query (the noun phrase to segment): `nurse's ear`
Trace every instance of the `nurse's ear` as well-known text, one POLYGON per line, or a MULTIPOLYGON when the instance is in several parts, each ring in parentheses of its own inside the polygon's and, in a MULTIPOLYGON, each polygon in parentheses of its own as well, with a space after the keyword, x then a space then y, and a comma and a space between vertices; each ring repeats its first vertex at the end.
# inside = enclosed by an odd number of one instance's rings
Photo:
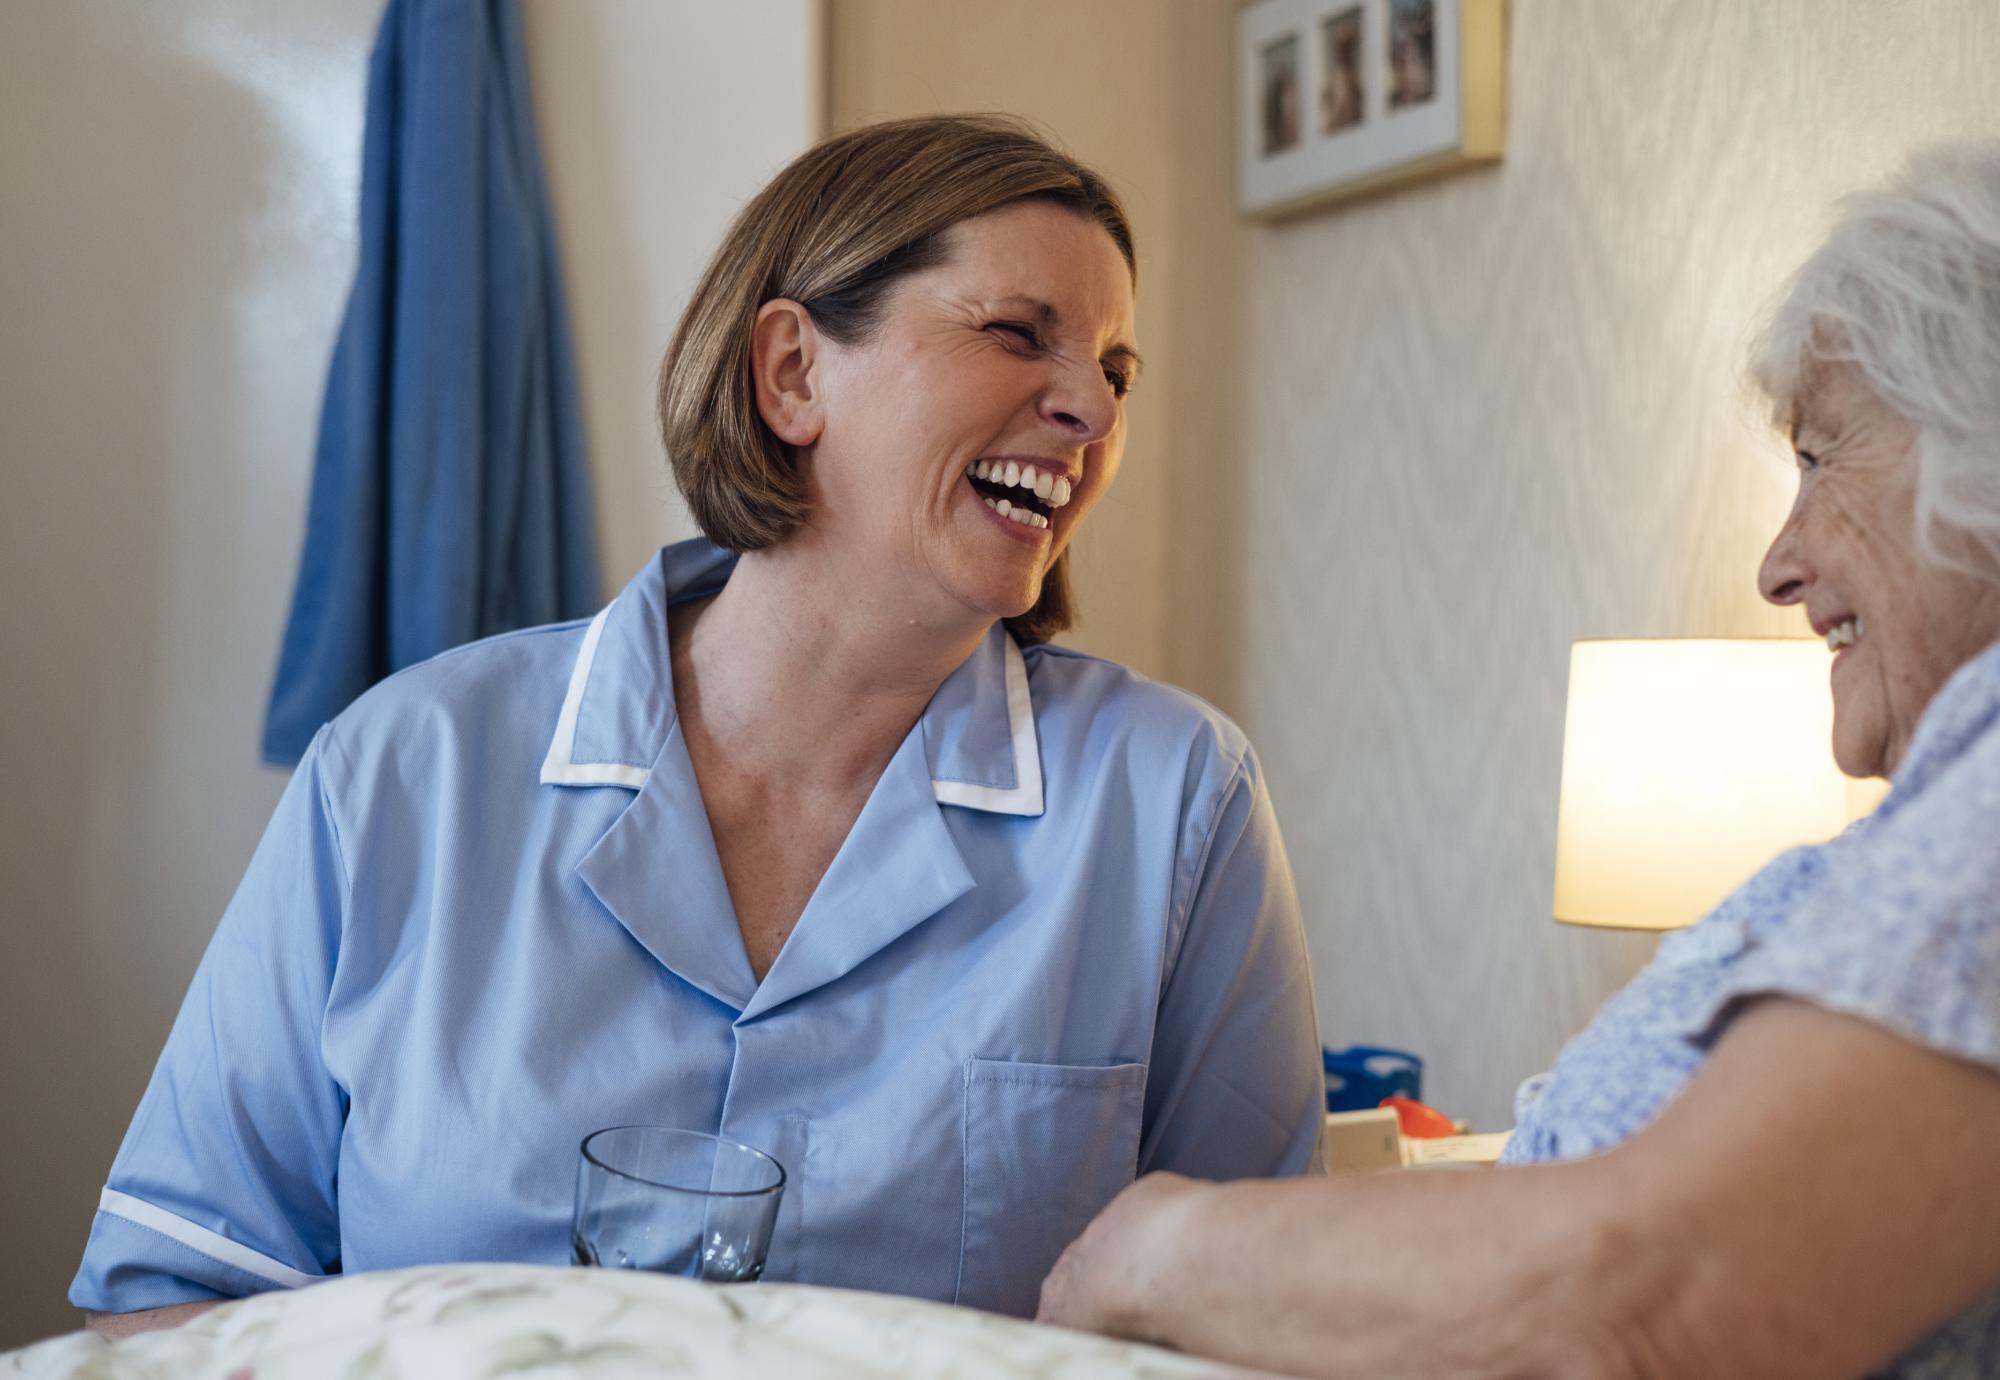
POLYGON ((781 442, 796 448, 816 443, 824 428, 817 365, 819 361, 819 340, 813 320, 804 305, 788 299, 773 299, 760 306, 752 328, 751 368, 757 405, 762 421, 781 442))

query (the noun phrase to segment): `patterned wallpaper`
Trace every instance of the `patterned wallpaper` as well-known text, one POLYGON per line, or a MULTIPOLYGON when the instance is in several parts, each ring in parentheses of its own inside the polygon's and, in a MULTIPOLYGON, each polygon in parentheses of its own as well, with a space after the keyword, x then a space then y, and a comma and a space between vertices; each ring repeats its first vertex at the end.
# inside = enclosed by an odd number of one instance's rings
MULTIPOLYGON (((1169 286, 1176 371, 1167 671, 1237 714, 1259 746, 1286 831, 1308 917, 1326 1038, 1405 1045, 1427 1056, 1431 1099, 1487 1130, 1511 1125, 1511 1093, 1653 949, 1649 938, 1559 928, 1548 917, 1568 644, 1584 636, 1802 633, 1755 598, 1753 569, 1789 500, 1789 473, 1738 379, 1756 309, 1816 242, 1837 194, 1872 180, 1924 140, 2000 130, 2000 6, 1989 0, 1513 0, 1508 150, 1503 166, 1265 228, 1229 224, 1210 128, 1228 112, 1227 89, 1193 81, 1177 147, 1208 160, 1176 232, 1207 267, 1199 280, 1169 286)), ((1184 63, 1225 69, 1227 12, 1217 5, 1175 49, 1184 63)))

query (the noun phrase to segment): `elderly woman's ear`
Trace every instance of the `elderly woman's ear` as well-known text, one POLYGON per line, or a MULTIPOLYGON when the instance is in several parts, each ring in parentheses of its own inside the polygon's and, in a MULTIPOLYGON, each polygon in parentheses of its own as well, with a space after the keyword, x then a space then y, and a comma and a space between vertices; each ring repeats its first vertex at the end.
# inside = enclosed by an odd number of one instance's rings
POLYGON ((807 446, 817 441, 824 427, 816 369, 818 336, 810 314, 802 304, 786 299, 773 299, 759 309, 752 329, 751 364, 758 410, 766 427, 782 442, 791 446, 807 446))

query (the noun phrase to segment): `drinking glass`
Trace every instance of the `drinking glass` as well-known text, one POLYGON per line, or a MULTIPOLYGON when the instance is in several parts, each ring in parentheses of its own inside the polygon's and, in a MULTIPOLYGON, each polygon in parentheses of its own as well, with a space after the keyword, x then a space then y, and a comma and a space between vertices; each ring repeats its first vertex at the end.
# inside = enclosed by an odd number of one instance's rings
POLYGON ((573 1260, 580 1265, 646 1270, 714 1282, 750 1282, 761 1277, 785 1181, 785 1170, 774 1158, 749 1146, 709 1134, 660 1126, 634 1125, 601 1129, 581 1143, 572 1231, 573 1260))

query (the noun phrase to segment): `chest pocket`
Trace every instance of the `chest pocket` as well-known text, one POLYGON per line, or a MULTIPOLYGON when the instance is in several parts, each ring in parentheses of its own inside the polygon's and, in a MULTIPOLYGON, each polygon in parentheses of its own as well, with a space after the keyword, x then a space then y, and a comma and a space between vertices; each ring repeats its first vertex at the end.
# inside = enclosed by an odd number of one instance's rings
POLYGON ((1139 1063, 1087 1066, 1035 1064, 976 1058, 967 1061, 964 1078, 963 1144, 965 1179, 957 1303, 1016 1316, 1033 1315, 1041 1282, 1061 1252, 1136 1174, 1147 1066, 1139 1063))

